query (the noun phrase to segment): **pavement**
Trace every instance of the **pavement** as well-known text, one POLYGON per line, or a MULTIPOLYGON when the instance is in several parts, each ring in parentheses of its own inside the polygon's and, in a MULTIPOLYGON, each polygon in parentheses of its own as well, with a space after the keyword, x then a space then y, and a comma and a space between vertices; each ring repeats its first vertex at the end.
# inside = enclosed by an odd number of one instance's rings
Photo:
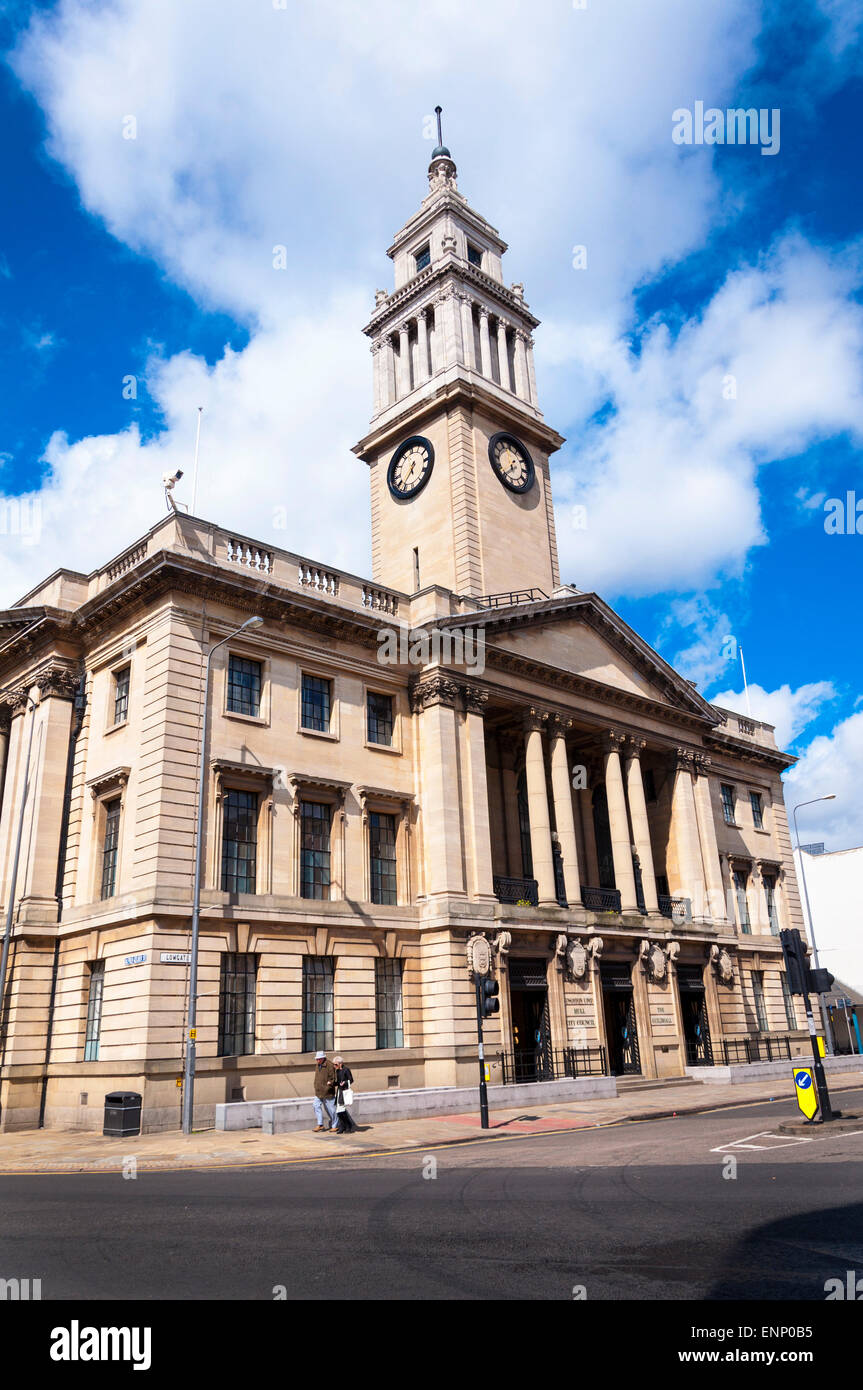
MULTIPOLYGON (((489 1130, 481 1130, 478 1111, 434 1118, 406 1119, 361 1126, 356 1133, 344 1136, 304 1131, 268 1136, 259 1131, 221 1132, 209 1128, 186 1136, 178 1131, 146 1134, 130 1138, 106 1137, 98 1133, 60 1130, 30 1130, 0 1134, 0 1176, 19 1174, 124 1172, 133 1159, 136 1170, 207 1170, 223 1168, 328 1162, 349 1157, 366 1158, 446 1147, 493 1143, 510 1138, 558 1134, 737 1108, 759 1102, 788 1103, 794 1096, 791 1074, 786 1079, 776 1078, 735 1085, 676 1084, 626 1093, 610 1099, 593 1099, 492 1111, 489 1130)), ((830 1085, 831 1098, 861 1087, 863 1066, 859 1072, 845 1073, 830 1085)))

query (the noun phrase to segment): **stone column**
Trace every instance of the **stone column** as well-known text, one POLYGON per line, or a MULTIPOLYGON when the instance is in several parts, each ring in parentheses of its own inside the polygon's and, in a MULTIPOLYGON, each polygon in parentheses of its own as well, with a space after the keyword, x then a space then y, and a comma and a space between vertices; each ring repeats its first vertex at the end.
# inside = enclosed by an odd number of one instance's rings
POLYGON ((644 902, 648 914, 658 914, 658 900, 648 818, 644 793, 640 757, 647 741, 631 736, 627 741, 625 751, 625 767, 627 795, 632 826, 633 840, 640 864, 644 902))
POLYGON ((5 782, 8 756, 11 721, 11 712, 8 706, 0 706, 0 814, 2 814, 2 807, 5 790, 5 782))
POLYGON ((490 380, 492 379, 491 355, 489 321, 489 312, 484 308, 480 308, 480 334, 481 368, 483 376, 490 380))
POLYGON ((383 372, 384 376, 383 393, 383 405, 388 406, 394 403, 397 398, 397 385, 393 342, 391 334, 387 334, 383 343, 383 372))
POLYGON ((570 906, 580 905, 580 880, 575 827, 566 740, 566 735, 573 722, 556 715, 551 734, 551 772, 556 826, 562 857, 567 901, 570 906))
POLYGON ((533 404, 536 404, 538 399, 536 382, 534 356, 533 349, 533 339, 528 337, 526 341, 526 350, 528 373, 528 377, 530 392, 530 399, 533 404))
POLYGON ((36 720, 30 769, 30 780, 17 888, 17 920, 20 924, 54 922, 57 918, 56 879, 60 839, 66 766, 73 712, 73 701, 79 678, 73 668, 57 663, 40 672, 36 679, 41 697, 37 711, 24 716, 25 722, 31 718, 36 720))
POLYGON ((422 794, 421 799, 426 892, 428 897, 465 896, 463 811, 459 789, 456 707, 459 686, 444 676, 429 676, 418 681, 411 691, 412 710, 419 718, 419 748, 422 794))
POLYGON ((468 857, 468 886, 471 897, 496 902, 494 891, 484 725, 484 712, 488 699, 488 692, 475 686, 465 686, 462 691, 465 705, 465 767, 466 815, 470 853, 468 857))
POLYGON ((461 296, 462 349, 464 366, 475 369, 476 365, 475 361, 473 323, 471 302, 467 296, 461 296))
POLYGON ((693 920, 704 920, 704 908, 705 888, 692 776, 693 758, 692 751, 679 747, 673 755, 674 781, 672 799, 671 832, 676 845, 680 894, 691 898, 693 920))
POLYGON ((497 320, 497 339, 500 374, 500 384, 504 389, 511 390, 508 359, 506 325, 502 319, 497 320))
POLYGON ((428 328, 425 308, 418 313, 418 371, 417 378, 418 384, 427 380, 429 374, 428 365, 428 328))
POLYGON ((604 771, 614 869, 616 885, 621 894, 621 911, 638 911, 632 853, 632 849, 620 757, 623 735, 613 730, 605 736, 603 747, 605 767, 604 771))
POLYGON ((724 889, 708 775, 712 759, 702 754, 695 754, 694 759, 695 782, 694 786, 696 814, 708 898, 704 915, 714 922, 726 921, 726 897, 724 889))
POLYGON ((547 724, 548 716, 536 710, 531 710, 525 719, 526 737, 526 777, 534 877, 538 885, 539 905, 556 905, 556 897, 550 824, 542 733, 547 724))
POLYGON ((526 352, 526 340, 525 335, 521 330, 517 330, 515 340, 514 366, 515 370, 515 392, 522 400, 529 400, 529 391, 526 352))
POLYGON ((384 360, 382 350, 382 343, 379 341, 372 344, 370 350, 372 355, 373 371, 373 411, 376 416, 382 409, 384 405, 382 374, 384 360))
POLYGON ((409 325, 404 323, 399 329, 399 381, 398 394, 400 398, 409 394, 411 388, 410 381, 410 358, 409 325))

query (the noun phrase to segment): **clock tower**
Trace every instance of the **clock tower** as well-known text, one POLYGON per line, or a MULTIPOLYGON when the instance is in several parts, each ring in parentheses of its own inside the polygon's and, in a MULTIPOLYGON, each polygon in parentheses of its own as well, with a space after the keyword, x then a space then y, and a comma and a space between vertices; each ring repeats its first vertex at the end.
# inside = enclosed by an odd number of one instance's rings
POLYGON ((379 582, 411 594, 434 583, 469 597, 537 587, 549 595, 560 585, 548 458, 565 441, 544 422, 537 400, 531 336, 538 323, 528 308, 521 283, 505 286, 501 260, 507 248, 494 227, 472 209, 457 187, 455 162, 441 140, 438 108, 438 141, 429 166, 429 191, 416 214, 398 232, 388 253, 394 264, 394 290, 377 292, 375 310, 364 331, 371 341, 375 403, 369 432, 353 450, 370 467, 373 577, 379 582))

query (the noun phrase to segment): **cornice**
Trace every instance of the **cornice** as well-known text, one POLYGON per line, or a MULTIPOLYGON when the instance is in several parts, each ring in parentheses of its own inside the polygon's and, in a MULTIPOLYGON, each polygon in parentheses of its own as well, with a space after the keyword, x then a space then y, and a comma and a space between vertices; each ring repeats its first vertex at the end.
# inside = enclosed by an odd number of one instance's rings
POLYGON ((450 277, 460 285, 471 286, 479 296, 487 296, 534 330, 541 322, 527 307, 526 302, 506 286, 489 276, 479 268, 450 253, 434 265, 426 268, 399 289, 392 292, 377 308, 363 330, 367 337, 372 338, 383 332, 389 317, 397 317, 417 298, 422 298, 430 287, 437 288, 450 277))
POLYGON ((86 784, 95 800, 111 791, 117 791, 122 792, 126 787, 131 771, 129 766, 118 766, 88 780, 86 784))

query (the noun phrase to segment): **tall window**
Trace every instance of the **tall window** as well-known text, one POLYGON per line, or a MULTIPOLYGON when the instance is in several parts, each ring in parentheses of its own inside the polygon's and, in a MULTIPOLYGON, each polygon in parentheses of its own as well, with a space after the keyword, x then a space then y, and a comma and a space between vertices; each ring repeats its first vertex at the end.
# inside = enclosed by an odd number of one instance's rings
POLYGON ((396 857, 396 819, 394 815, 372 812, 369 818, 371 901, 377 904, 397 904, 396 857))
POLYGON ((740 925, 744 933, 751 933, 751 923, 749 914, 747 894, 748 874, 743 870, 734 870, 734 880, 740 925))
POLYGON ((235 1056, 251 1054, 255 1052, 255 1018, 257 955, 250 953, 226 953, 221 954, 219 1005, 218 1056, 235 1056))
POLYGON ((369 742, 386 746, 392 746, 394 725, 393 704, 393 697, 373 692, 367 692, 367 736, 369 742))
POLYGON ((798 1027, 794 1002, 787 976, 784 970, 780 972, 781 985, 787 1025, 789 1029, 794 1030, 798 1027))
POLYGON ((758 1030, 764 1032, 769 1031, 764 995, 763 971, 751 971, 755 1010, 758 1030))
POLYGON ((482 267, 482 251, 469 243, 467 249, 469 263, 478 267, 482 267))
POLYGON ((104 959, 88 965, 90 973, 85 1038, 84 1061, 99 1061, 104 979, 104 959))
POLYGON ((430 245, 428 243, 417 252, 415 257, 416 271, 419 272, 430 265, 431 260, 430 251, 430 245))
POLYGON ((116 885, 121 799, 117 797, 105 803, 104 812, 105 816, 102 861, 101 888, 101 898, 106 899, 115 895, 116 885))
POLYGON ((516 788, 517 794, 517 806, 521 848, 522 870, 524 877, 529 879, 533 877, 532 851, 530 831, 529 813, 525 772, 523 770, 518 776, 516 788))
POLYGON ((303 728, 319 732, 328 732, 330 728, 332 683, 327 679, 312 676, 302 675, 302 707, 301 724, 303 728))
POLYGON ((307 1052, 332 1049, 334 1045, 334 959, 330 957, 303 956, 303 1013, 302 1028, 303 1034, 302 1051, 307 1052))
POLYGON ((260 715, 262 676, 262 666, 260 662, 231 655, 229 659, 228 677, 227 708, 229 712, 256 717, 260 715))
POLYGON ((222 884, 222 891, 233 893, 256 893, 256 867, 258 800, 257 793, 241 790, 232 790, 225 793, 223 803, 222 884))
POLYGON ((730 825, 735 825, 735 790, 733 786, 728 784, 721 784, 721 793, 722 805, 725 822, 730 825))
POLYGON ((771 934, 778 935, 780 930, 779 925, 776 898, 776 878, 765 876, 763 880, 770 930, 771 934))
POLYGON ((376 1030, 376 1047, 381 1048, 400 1048, 404 1046, 402 993, 402 971, 403 963, 400 959, 377 958, 375 962, 376 1030))
POLYGON ((762 798, 760 793, 750 791, 749 796, 753 819, 754 826, 759 829, 763 829, 763 813, 762 798))
POLYGON ((330 849, 331 809, 329 805, 303 801, 301 807, 300 895, 312 899, 329 899, 331 878, 331 854, 330 849))
POLYGON ((128 711, 130 680, 130 666, 126 666, 114 674, 114 726, 126 721, 128 717, 128 711))

